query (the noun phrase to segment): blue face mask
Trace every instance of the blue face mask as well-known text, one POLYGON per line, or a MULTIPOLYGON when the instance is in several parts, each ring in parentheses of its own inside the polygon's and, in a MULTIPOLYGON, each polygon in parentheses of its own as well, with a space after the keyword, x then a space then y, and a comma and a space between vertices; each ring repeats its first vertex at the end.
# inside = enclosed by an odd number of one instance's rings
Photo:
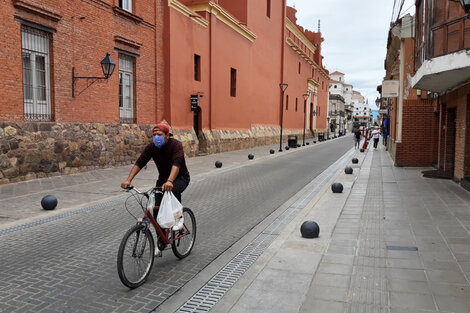
POLYGON ((157 148, 161 148, 164 144, 165 143, 164 139, 165 140, 163 136, 154 136, 153 140, 154 144, 157 148))

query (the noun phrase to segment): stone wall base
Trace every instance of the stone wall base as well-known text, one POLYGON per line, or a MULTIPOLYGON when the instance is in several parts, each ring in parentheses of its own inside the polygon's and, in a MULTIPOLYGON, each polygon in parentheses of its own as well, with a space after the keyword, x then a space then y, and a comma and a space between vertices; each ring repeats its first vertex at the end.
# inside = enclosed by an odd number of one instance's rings
MULTIPOLYGON (((11 183, 20 181, 81 172, 102 168, 133 164, 144 148, 151 140, 151 130, 154 124, 125 124, 79 123, 30 122, 0 122, 0 184, 11 183)), ((280 128, 276 126, 255 125, 249 130, 202 130, 199 140, 193 130, 173 130, 174 137, 182 142, 187 157, 192 157, 202 153, 209 154, 241 149, 262 145, 279 143, 280 128)), ((287 136, 294 134, 298 136, 298 143, 302 143, 303 130, 283 130, 283 146, 287 146, 287 136)), ((307 131, 306 138, 312 138, 311 132, 307 131)))

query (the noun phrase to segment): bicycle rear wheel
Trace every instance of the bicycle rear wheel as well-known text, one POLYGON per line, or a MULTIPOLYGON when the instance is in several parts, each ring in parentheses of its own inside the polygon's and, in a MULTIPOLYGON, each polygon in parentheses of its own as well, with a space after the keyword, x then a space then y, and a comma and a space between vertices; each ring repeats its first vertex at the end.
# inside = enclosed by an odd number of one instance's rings
POLYGON ((172 250, 176 257, 182 259, 188 256, 193 248, 196 237, 196 222, 194 214, 189 208, 183 208, 184 225, 182 229, 178 231, 172 231, 172 250))
POLYGON ((154 249, 155 249, 153 237, 151 232, 145 224, 137 224, 127 231, 122 240, 119 249, 117 259, 117 268, 120 279, 123 284, 130 288, 136 288, 143 284, 149 276, 154 260, 154 249))

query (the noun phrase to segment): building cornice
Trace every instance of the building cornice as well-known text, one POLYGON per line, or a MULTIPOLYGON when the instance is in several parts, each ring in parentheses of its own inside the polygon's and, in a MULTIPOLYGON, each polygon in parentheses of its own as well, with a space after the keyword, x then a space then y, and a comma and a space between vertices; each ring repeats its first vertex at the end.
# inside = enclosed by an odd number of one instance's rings
POLYGON ((313 54, 315 54, 317 49, 308 39, 302 31, 288 18, 286 18, 286 28, 294 34, 313 54))
POLYGON ((307 62, 312 66, 318 71, 323 74, 323 76, 329 79, 330 78, 328 74, 313 60, 291 39, 293 38, 287 37, 286 40, 286 44, 288 45, 295 51, 307 62))
POLYGON ((174 9, 185 16, 189 18, 200 25, 204 27, 207 27, 209 23, 201 16, 189 8, 178 1, 176 0, 169 0, 168 2, 168 6, 174 9))
POLYGON ((316 95, 318 91, 317 89, 320 85, 320 83, 316 80, 313 78, 309 78, 307 81, 308 87, 308 91, 314 92, 313 93, 316 95))
MULTIPOLYGON (((214 15, 218 19, 225 24, 240 34, 244 37, 252 42, 258 37, 245 26, 226 11, 222 7, 217 4, 213 2, 209 2, 207 3, 191 5, 186 6, 191 10, 197 12, 204 11, 214 15)), ((175 0, 169 0, 172 1, 177 1, 175 0)))
POLYGON ((62 16, 61 14, 53 11, 44 6, 35 5, 22 0, 13 0, 13 4, 15 8, 28 12, 30 12, 42 18, 48 19, 55 23, 59 22, 61 20, 62 16))

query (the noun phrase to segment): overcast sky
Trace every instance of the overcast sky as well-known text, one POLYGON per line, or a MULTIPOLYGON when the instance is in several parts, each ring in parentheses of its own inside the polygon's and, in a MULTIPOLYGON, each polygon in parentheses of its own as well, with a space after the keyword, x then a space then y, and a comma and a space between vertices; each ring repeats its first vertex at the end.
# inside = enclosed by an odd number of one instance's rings
MULTIPOLYGON (((347 0, 287 0, 287 5, 296 7, 297 13, 297 23, 303 27, 317 33, 318 27, 318 22, 320 18, 320 28, 324 41, 322 45, 322 53, 324 57, 324 65, 330 72, 339 71, 345 74, 345 81, 350 84, 367 99, 371 108, 375 109, 375 100, 379 95, 376 89, 381 83, 385 74, 384 65, 388 32, 392 19, 396 20, 401 0, 359 0, 355 1, 347 0)), ((414 5, 415 0, 404 0, 400 16, 409 13, 413 15, 415 10, 414 5)))

